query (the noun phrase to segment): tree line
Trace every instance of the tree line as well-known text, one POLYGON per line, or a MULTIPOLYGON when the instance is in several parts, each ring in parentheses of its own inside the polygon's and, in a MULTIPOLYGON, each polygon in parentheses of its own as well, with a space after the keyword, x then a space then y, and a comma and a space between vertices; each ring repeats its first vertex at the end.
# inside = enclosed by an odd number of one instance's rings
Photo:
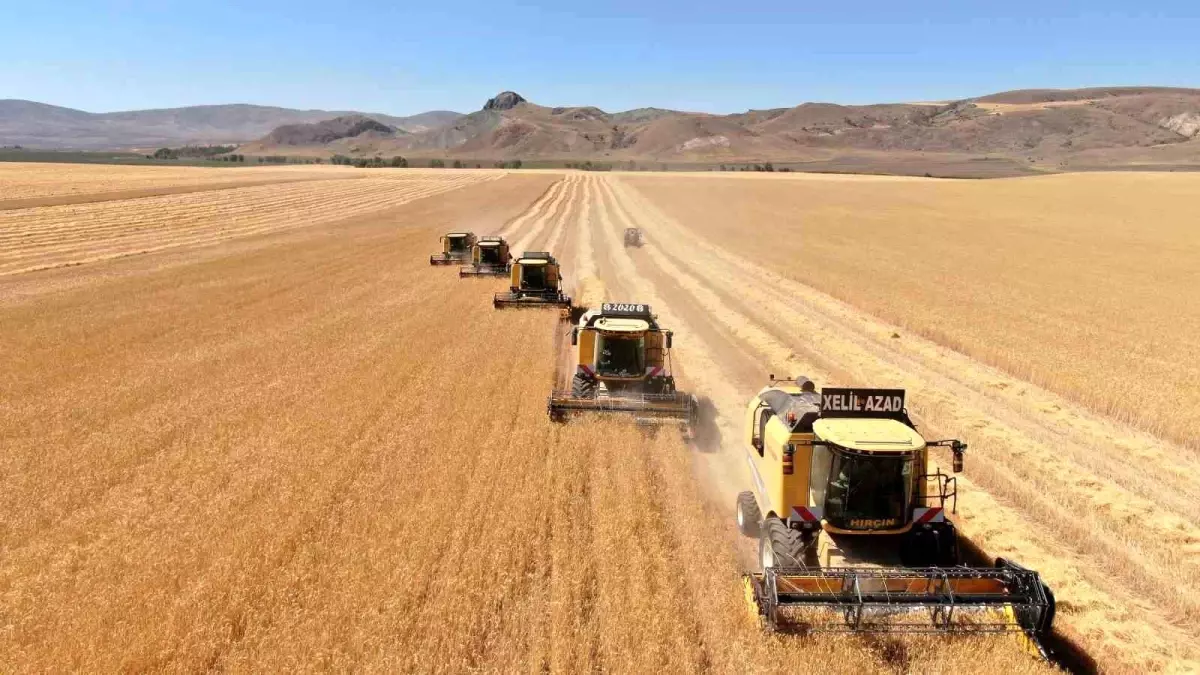
POLYGON ((787 167, 775 168, 772 163, 768 162, 760 164, 750 164, 738 166, 728 166, 721 164, 719 168, 720 171, 745 171, 768 172, 789 172, 792 170, 787 167))

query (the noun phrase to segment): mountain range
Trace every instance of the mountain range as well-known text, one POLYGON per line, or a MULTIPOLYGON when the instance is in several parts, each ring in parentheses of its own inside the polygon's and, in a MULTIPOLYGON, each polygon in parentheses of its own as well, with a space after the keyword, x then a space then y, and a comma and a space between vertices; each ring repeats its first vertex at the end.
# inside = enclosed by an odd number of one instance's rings
POLYGON ((612 113, 591 106, 549 107, 532 103, 513 91, 489 99, 480 110, 457 118, 445 125, 416 131, 338 120, 348 133, 329 133, 329 121, 292 127, 284 139, 277 133, 241 147, 247 153, 443 156, 485 160, 520 159, 587 160, 615 163, 646 161, 697 162, 750 162, 879 161, 899 161, 918 156, 956 161, 986 161, 1043 168, 1151 164, 1200 164, 1200 89, 1152 87, 1115 87, 1067 90, 1019 90, 954 101, 849 105, 806 103, 793 107, 721 115, 648 108, 612 113))
POLYGON ((500 93, 471 114, 437 111, 406 117, 346 111, 295 110, 242 104, 97 114, 22 101, 0 101, 0 144, 58 148, 108 148, 236 142, 244 154, 446 157, 486 161, 507 159, 602 162, 617 165, 641 162, 706 163, 773 162, 830 164, 850 171, 859 165, 883 166, 902 165, 901 172, 914 172, 917 165, 945 163, 989 168, 977 172, 1132 166, 1200 167, 1200 89, 1156 87, 1109 87, 1067 90, 1017 90, 960 100, 852 105, 818 103, 724 115, 648 108, 611 113, 592 106, 542 106, 510 91, 500 93))
MULTIPOLYGON (((236 144, 260 138, 283 125, 317 122, 343 115, 358 114, 351 111, 302 110, 246 104, 213 105, 103 113, 94 113, 24 100, 0 99, 0 145, 52 149, 105 150, 200 144, 236 144)), ((448 111, 431 111, 408 117, 373 114, 368 116, 394 128, 412 133, 442 126, 459 118, 461 114, 448 111)))

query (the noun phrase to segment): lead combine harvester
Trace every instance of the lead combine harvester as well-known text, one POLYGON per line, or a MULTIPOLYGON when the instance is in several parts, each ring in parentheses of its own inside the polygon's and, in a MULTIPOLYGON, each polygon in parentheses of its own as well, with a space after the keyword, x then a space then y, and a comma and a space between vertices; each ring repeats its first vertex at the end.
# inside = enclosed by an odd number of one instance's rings
POLYGON ((460 277, 481 276, 509 276, 511 258, 508 244, 503 237, 495 236, 486 236, 479 239, 473 247, 471 253, 470 264, 460 268, 459 273, 460 277))
POLYGON ((631 247, 641 247, 643 244, 643 237, 642 232, 639 228, 633 227, 625 228, 624 235, 624 245, 626 248, 631 247))
POLYGON ((966 445, 957 440, 925 441, 907 416, 904 390, 864 389, 823 389, 819 394, 772 378, 771 383, 751 400, 746 411, 744 443, 755 489, 737 496, 737 523, 742 534, 758 539, 762 573, 746 574, 743 580, 751 608, 771 630, 901 632, 1014 632, 1030 650, 1045 656, 1039 637, 1050 630, 1056 608, 1053 594, 1037 573, 1000 558, 989 568, 962 565, 955 527, 946 517, 947 504, 956 502, 956 479, 928 466, 928 447, 949 447, 955 473, 961 471, 966 445))
POLYGON ((443 249, 442 253, 431 255, 430 260, 430 265, 444 265, 461 264, 467 261, 471 254, 472 249, 476 241, 475 235, 470 232, 452 232, 440 237, 443 249))
POLYGON ((561 286, 561 275, 558 261, 548 252, 525 252, 511 265, 510 276, 510 288, 508 292, 496 294, 493 303, 495 308, 561 307, 564 317, 570 318, 571 298, 563 293, 561 286))
POLYGON ((551 420, 562 422, 575 413, 620 413, 634 416, 639 423, 652 425, 677 423, 687 431, 694 426, 698 406, 692 395, 677 391, 671 369, 672 332, 661 329, 647 304, 604 303, 599 310, 589 310, 582 315, 572 332, 572 344, 576 349, 575 367, 570 390, 554 390, 550 396, 548 407, 551 420))

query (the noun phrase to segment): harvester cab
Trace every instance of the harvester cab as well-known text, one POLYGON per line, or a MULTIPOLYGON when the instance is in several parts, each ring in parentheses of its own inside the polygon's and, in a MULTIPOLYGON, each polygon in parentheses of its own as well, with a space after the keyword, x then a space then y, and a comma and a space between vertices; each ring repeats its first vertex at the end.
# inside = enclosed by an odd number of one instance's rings
POLYGON ((1038 637, 1051 628, 1055 598, 1036 572, 999 558, 991 568, 962 566, 956 528, 946 516, 956 502, 955 477, 928 468, 930 447, 945 447, 951 450, 954 473, 962 470, 965 444, 957 440, 926 441, 913 425, 905 406, 905 391, 888 389, 823 389, 819 394, 775 378, 750 401, 745 413, 744 442, 755 490, 738 494, 737 521, 741 534, 758 539, 762 573, 744 577, 748 600, 767 626, 777 629, 923 632, 937 630, 1020 633, 1025 643, 1042 653, 1038 637), (833 551, 858 550, 857 559, 833 561, 833 551))
POLYGON ((460 268, 459 277, 478 276, 509 276, 511 257, 508 244, 503 237, 495 236, 486 236, 479 239, 473 247, 471 253, 470 264, 460 268))
POLYGON ((572 344, 576 352, 575 367, 570 390, 554 390, 548 404, 551 420, 564 421, 573 414, 618 412, 632 415, 642 424, 678 423, 688 430, 696 423, 697 407, 694 397, 677 391, 671 369, 672 332, 660 327, 649 306, 643 304, 603 303, 600 309, 585 312, 572 331, 572 344))
POLYGON ((643 244, 643 238, 641 230, 635 227, 630 227, 625 229, 624 234, 624 247, 641 247, 643 244))
POLYGON ((562 292, 560 268, 555 258, 549 252, 525 252, 510 265, 510 287, 508 292, 495 294, 493 307, 500 308, 544 307, 559 307, 569 311, 571 304, 571 298, 562 292))
POLYGON ((460 264, 466 262, 469 258, 476 241, 475 235, 470 232, 452 232, 440 237, 443 249, 442 253, 430 256, 430 265, 445 265, 460 264))

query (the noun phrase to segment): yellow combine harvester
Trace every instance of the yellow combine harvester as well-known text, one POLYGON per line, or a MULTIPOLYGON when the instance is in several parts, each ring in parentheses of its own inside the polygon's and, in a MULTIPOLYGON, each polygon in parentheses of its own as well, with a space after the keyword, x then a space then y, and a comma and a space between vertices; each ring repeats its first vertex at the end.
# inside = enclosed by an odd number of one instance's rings
POLYGON ((439 254, 435 254, 430 257, 430 265, 445 265, 460 264, 466 261, 469 257, 476 240, 475 234, 468 232, 451 232, 441 237, 443 251, 439 254))
POLYGON ((626 248, 631 247, 642 247, 644 240, 642 232, 639 228, 633 227, 625 228, 624 235, 624 245, 626 248))
POLYGON ((510 265, 511 257, 508 244, 503 237, 495 236, 486 236, 479 239, 472 248, 470 264, 460 268, 459 273, 460 277, 479 276, 507 276, 510 272, 510 265))
POLYGON ((571 304, 571 298, 563 293, 561 286, 561 277, 559 264, 549 252, 525 252, 511 265, 510 276, 510 288, 508 292, 496 294, 494 300, 494 308, 561 307, 569 315, 571 304))
POLYGON ((758 539, 762 572, 744 576, 747 598, 757 615, 772 629, 911 632, 942 631, 1015 632, 1033 649, 1044 656, 1039 637, 1050 630, 1055 610, 1055 597, 1037 573, 1001 558, 991 567, 969 567, 961 564, 956 528, 946 517, 947 506, 956 500, 956 479, 928 466, 928 447, 947 447, 952 451, 954 473, 961 472, 966 445, 957 440, 926 441, 906 414, 904 390, 827 388, 818 393, 804 377, 795 383, 773 380, 750 401, 746 412, 744 442, 755 490, 738 494, 737 521, 741 534, 758 539))
POLYGON ((671 368, 672 332, 660 328, 648 304, 604 303, 600 309, 584 312, 572 333, 572 344, 577 350, 571 389, 552 391, 548 406, 551 419, 564 422, 571 414, 617 412, 632 415, 643 424, 679 423, 685 428, 691 428, 695 422, 697 407, 694 397, 676 390, 671 368))

